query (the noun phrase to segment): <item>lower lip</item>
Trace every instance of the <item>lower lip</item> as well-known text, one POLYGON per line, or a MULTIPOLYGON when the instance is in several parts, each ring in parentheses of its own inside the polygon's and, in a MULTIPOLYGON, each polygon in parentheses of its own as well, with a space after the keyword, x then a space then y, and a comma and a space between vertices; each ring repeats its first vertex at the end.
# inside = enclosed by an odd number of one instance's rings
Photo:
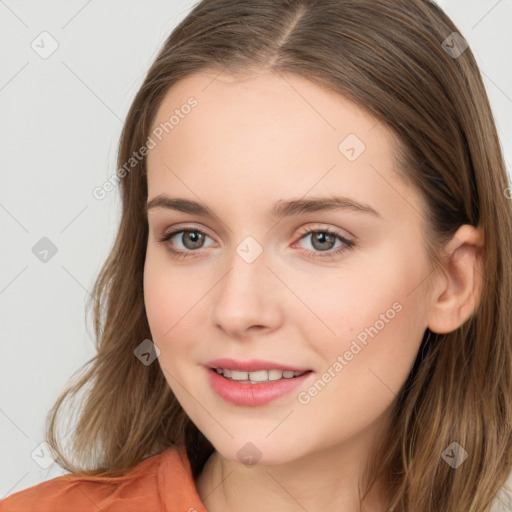
POLYGON ((216 369, 206 368, 210 384, 214 391, 225 400, 236 405, 249 406, 257 406, 265 404, 282 396, 292 391, 305 382, 313 372, 309 371, 300 376, 288 379, 283 378, 275 381, 269 381, 255 384, 240 382, 228 379, 217 373, 216 369))

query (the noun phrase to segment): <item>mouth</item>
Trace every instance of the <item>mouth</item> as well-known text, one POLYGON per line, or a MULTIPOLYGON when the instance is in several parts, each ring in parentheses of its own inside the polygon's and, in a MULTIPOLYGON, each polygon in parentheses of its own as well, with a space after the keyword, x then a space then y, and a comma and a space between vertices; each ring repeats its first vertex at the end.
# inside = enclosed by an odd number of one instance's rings
POLYGON ((307 373, 311 373, 311 370, 298 371, 292 370, 274 369, 251 371, 234 370, 227 368, 210 368, 211 371, 220 375, 226 379, 240 383, 253 384, 258 384, 283 380, 290 380, 301 376, 307 373))
POLYGON ((210 386, 215 393, 225 400, 233 404, 241 406, 260 406, 290 394, 293 390, 310 382, 314 377, 314 371, 305 367, 291 366, 282 362, 259 359, 243 360, 237 360, 230 358, 223 358, 210 361, 204 365, 210 386))

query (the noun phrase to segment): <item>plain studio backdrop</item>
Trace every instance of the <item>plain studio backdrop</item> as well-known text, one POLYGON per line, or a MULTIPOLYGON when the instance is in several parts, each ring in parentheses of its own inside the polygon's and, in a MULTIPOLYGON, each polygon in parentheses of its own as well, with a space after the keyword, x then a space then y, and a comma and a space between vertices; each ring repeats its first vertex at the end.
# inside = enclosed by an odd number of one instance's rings
MULTIPOLYGON (((0 0, 0 34, 1 176, 0 215, 3 253, 0 271, 1 342, 0 429, 0 498, 63 473, 45 452, 43 433, 46 414, 74 371, 94 354, 93 342, 86 328, 85 301, 112 243, 119 219, 120 205, 117 186, 102 199, 94 198, 93 191, 115 173, 117 143, 130 103, 164 40, 197 2, 181 0, 122 1, 76 0, 65 2, 50 1, 0 0)), ((445 0, 439 2, 470 44, 480 67, 493 108, 509 172, 512 159, 512 68, 510 64, 512 49, 512 0, 445 0)))

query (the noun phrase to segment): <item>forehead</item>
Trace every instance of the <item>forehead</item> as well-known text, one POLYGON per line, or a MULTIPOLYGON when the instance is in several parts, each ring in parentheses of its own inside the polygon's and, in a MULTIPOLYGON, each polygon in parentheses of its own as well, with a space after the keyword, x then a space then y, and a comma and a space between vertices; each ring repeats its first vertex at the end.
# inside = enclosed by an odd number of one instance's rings
MULTIPOLYGON (((292 137, 303 136, 310 138, 312 143, 320 137, 314 137, 316 131, 322 137, 329 132, 337 138, 343 134, 343 130, 348 129, 362 137, 379 122, 362 109, 342 96, 299 75, 264 71, 249 75, 235 76, 220 72, 204 71, 190 76, 177 82, 168 92, 158 110, 152 128, 166 122, 175 110, 185 105, 190 97, 196 98, 198 105, 190 112, 201 118, 201 124, 207 121, 232 132, 235 127, 252 127, 260 131, 260 136, 280 133, 282 137, 289 133, 292 137), (223 115, 218 117, 220 109, 223 115)), ((373 136, 384 135, 392 139, 392 134, 383 127, 373 136)), ((177 126, 172 131, 173 135, 184 131, 177 126)))
POLYGON ((298 75, 263 72, 238 77, 211 71, 194 74, 176 83, 168 92, 158 110, 152 125, 152 133, 160 128, 162 139, 148 155, 148 198, 164 193, 190 196, 196 193, 211 206, 222 205, 227 197, 234 206, 241 208, 245 205, 261 203, 263 197, 275 201, 283 198, 337 193, 353 197, 386 211, 389 217, 400 215, 416 203, 419 211, 420 199, 408 185, 400 180, 396 167, 394 147, 397 141, 393 133, 364 110, 342 96, 298 75), (190 104, 190 97, 196 102, 193 108, 183 107, 190 104), (174 121, 170 128, 169 120, 174 114, 174 121))

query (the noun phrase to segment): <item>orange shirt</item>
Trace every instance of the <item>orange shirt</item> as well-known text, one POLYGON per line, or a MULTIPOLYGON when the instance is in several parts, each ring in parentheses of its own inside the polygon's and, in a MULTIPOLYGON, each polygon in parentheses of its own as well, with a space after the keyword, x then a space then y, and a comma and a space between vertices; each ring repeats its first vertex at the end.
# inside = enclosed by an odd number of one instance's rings
POLYGON ((0 502, 1 512, 120 512, 208 512, 197 492, 184 446, 168 448, 161 453, 148 457, 140 462, 122 477, 109 477, 81 476, 77 473, 60 476, 15 493, 0 502))

